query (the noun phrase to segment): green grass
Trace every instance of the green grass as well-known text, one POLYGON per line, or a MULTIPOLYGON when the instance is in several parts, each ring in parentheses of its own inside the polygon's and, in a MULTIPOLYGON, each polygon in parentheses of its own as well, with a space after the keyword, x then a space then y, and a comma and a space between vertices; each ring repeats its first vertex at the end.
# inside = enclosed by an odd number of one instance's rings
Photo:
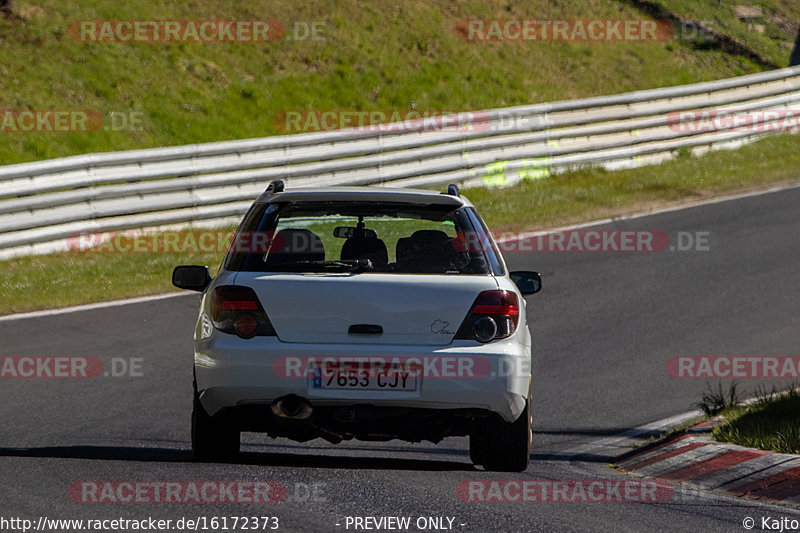
POLYGON ((747 407, 733 407, 723 411, 727 421, 714 429, 713 436, 716 440, 753 448, 792 454, 800 454, 800 422, 797 415, 800 410, 800 393, 794 385, 781 394, 762 394, 757 402, 747 407))
POLYGON ((693 406, 699 408, 708 417, 713 417, 723 412, 738 408, 741 401, 738 392, 738 383, 734 381, 728 387, 727 391, 723 390, 721 382, 719 382, 716 390, 708 383, 707 388, 701 395, 701 399, 693 406))
MULTIPOLYGON (((706 198, 717 194, 797 181, 795 169, 800 168, 800 154, 797 150, 797 137, 776 135, 733 151, 709 152, 700 157, 683 156, 660 165, 614 172, 592 168, 566 173, 504 189, 470 189, 463 192, 477 207, 493 230, 533 230, 628 213, 644 209, 706 198)), ((218 253, 91 253, 66 252, 42 256, 26 257, 0 262, 0 314, 63 306, 171 291, 170 274, 174 266, 180 264, 204 264, 216 269, 223 256, 218 253)))
MULTIPOLYGON (((142 131, 101 131, 80 133, 0 133, 0 165, 76 154, 266 136, 283 133, 273 117, 285 110, 470 110, 576 98, 725 78, 765 69, 744 57, 678 39, 662 42, 465 42, 454 28, 463 19, 554 18, 647 18, 643 13, 621 1, 561 2, 538 0, 516 3, 475 0, 359 0, 291 2, 258 0, 238 2, 188 0, 184 2, 73 0, 13 1, 17 15, 8 21, 0 16, 0 42, 4 53, 0 68, 0 110, 94 110, 105 116, 138 113, 144 124, 142 131), (324 23, 325 41, 284 41, 273 43, 89 43, 73 41, 67 30, 73 20, 107 20, 174 19, 275 19, 283 21, 318 21, 324 23)), ((717 4, 717 0, 692 1, 696 4, 717 4)))
POLYGON ((212 266, 213 273, 221 262, 222 254, 206 253, 133 253, 94 253, 65 252, 47 255, 23 257, 0 262, 0 291, 3 295, 0 305, 0 314, 66 306, 160 293, 176 290, 171 284, 171 273, 174 266, 181 264, 203 264, 212 266))
MULTIPOLYGON (((753 1, 731 0, 716 0, 712 2, 692 0, 654 0, 653 3, 662 6, 686 19, 701 21, 710 28, 732 37, 743 44, 749 49, 770 60, 778 66, 787 66, 797 34, 797 24, 800 19, 800 4, 795 0, 763 0, 753 1), (756 20, 742 21, 735 14, 734 7, 739 5, 761 7, 763 16, 756 20), (764 25, 764 33, 755 30, 752 25, 764 25)), ((685 37, 691 40, 694 36, 688 31, 685 37)), ((703 42, 697 42, 697 46, 703 46, 703 42)))

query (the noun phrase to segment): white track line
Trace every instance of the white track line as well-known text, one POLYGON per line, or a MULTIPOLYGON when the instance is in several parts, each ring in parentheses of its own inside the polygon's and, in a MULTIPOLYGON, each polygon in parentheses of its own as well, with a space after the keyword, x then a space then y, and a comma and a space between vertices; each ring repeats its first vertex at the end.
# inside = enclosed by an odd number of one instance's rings
POLYGON ((23 313, 3 316, 0 316, 0 322, 44 317, 107 308, 122 306, 172 298, 189 295, 189 292, 173 292, 171 293, 126 299, 95 303, 76 306, 23 313))
POLYGON ((498 240, 499 244, 538 236, 543 234, 554 233, 613 223, 618 221, 631 220, 694 208, 753 197, 800 188, 800 183, 794 183, 760 190, 717 197, 687 203, 664 208, 597 220, 557 228, 540 230, 516 234, 512 237, 498 240))

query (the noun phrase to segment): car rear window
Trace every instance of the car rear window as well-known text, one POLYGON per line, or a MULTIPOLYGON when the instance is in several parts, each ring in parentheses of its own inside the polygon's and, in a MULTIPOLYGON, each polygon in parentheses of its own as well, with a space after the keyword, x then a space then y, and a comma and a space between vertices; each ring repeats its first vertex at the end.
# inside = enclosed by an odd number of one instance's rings
POLYGON ((406 274, 499 275, 503 273, 502 263, 481 220, 471 208, 437 205, 361 202, 294 202, 278 204, 255 204, 244 218, 225 261, 225 269, 235 271, 266 272, 373 272, 406 274))

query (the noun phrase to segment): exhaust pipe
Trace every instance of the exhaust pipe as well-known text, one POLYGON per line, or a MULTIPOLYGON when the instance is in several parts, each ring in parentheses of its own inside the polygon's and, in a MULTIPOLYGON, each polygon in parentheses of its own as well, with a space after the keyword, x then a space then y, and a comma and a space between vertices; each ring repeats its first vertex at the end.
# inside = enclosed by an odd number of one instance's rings
POLYGON ((343 436, 313 424, 309 419, 314 409, 307 400, 294 394, 290 394, 276 400, 271 405, 271 409, 273 414, 281 418, 296 420, 301 421, 313 428, 318 434, 318 436, 333 444, 337 444, 344 440, 343 436))
POLYGON ((290 394, 276 400, 271 406, 272 413, 279 417, 297 420, 304 420, 309 418, 312 413, 313 409, 308 401, 294 394, 290 394))

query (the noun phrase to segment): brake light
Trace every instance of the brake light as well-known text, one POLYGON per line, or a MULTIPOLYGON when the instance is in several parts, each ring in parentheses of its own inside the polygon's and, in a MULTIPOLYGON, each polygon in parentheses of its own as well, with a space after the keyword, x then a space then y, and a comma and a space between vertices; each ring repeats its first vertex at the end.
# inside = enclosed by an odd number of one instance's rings
POLYGON ((226 333, 235 334, 242 338, 251 338, 255 336, 275 336, 276 334, 254 291, 250 287, 222 285, 215 288, 212 294, 211 307, 211 317, 213 325, 219 330, 226 333))
POLYGON ((243 301, 223 301, 222 306, 223 310, 257 310, 258 306, 257 302, 250 300, 243 301))
POLYGON ((519 321, 519 302, 516 294, 509 291, 495 290, 481 292, 476 299, 470 312, 465 319, 456 335, 455 339, 473 339, 482 342, 487 342, 508 337, 514 333, 519 321))
POLYGON ((473 313, 481 314, 511 316, 518 317, 518 308, 516 304, 510 305, 490 305, 482 304, 474 306, 473 313))

